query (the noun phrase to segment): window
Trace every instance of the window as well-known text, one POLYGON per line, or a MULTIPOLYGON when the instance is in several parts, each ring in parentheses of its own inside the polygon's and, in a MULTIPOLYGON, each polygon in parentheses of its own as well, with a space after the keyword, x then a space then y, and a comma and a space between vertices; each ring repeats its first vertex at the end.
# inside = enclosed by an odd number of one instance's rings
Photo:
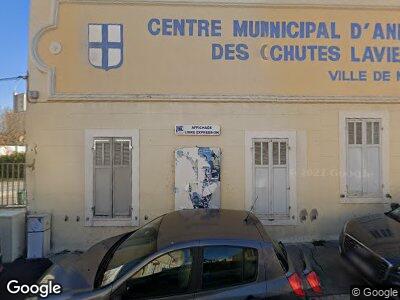
POLYGON ((191 249, 184 249, 170 252, 155 259, 141 269, 126 282, 126 287, 121 299, 134 299, 159 297, 184 293, 189 291, 191 280, 193 257, 191 249))
POLYGON ((285 272, 288 272, 289 268, 289 264, 286 250, 284 246, 281 242, 277 242, 274 240, 272 240, 273 247, 276 255, 281 265, 285 272))
POLYGON ((347 151, 347 165, 346 180, 347 196, 352 197, 382 197, 381 160, 381 119, 347 118, 346 123, 347 151))
POLYGON ((139 226, 139 134, 138 130, 118 129, 87 129, 85 132, 85 226, 139 226))
POLYGON ((254 159, 254 172, 255 182, 254 193, 257 200, 254 205, 256 213, 265 215, 268 219, 289 219, 289 199, 288 168, 288 139, 253 139, 254 159))
POLYGON ((94 216, 116 217, 127 216, 131 216, 131 202, 132 194, 131 167, 132 159, 131 155, 132 143, 131 139, 127 138, 120 138, 114 137, 112 138, 94 138, 93 142, 94 176, 94 205, 93 210, 94 216))
POLYGON ((263 225, 296 225, 298 220, 297 207, 296 176, 296 153, 305 151, 304 146, 306 141, 300 138, 300 151, 297 150, 297 136, 296 131, 246 131, 245 136, 245 171, 246 205, 247 209, 252 208, 263 225))
POLYGON ((257 249, 223 246, 213 246, 211 247, 204 247, 203 252, 203 262, 202 285, 202 289, 216 289, 255 281, 257 277, 258 261, 257 249))
POLYGON ((389 127, 389 113, 385 111, 372 111, 368 112, 339 112, 339 144, 340 150, 339 154, 340 158, 340 201, 343 203, 384 203, 388 201, 390 197, 389 182, 389 138, 390 134, 389 127))

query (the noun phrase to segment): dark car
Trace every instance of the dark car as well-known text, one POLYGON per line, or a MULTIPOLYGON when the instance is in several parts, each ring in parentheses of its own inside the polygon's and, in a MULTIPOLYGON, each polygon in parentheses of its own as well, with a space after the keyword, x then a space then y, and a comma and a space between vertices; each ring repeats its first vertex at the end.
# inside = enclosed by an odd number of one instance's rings
POLYGON ((0 277, 3 271, 4 271, 4 267, 2 261, 2 257, 1 246, 0 249, 0 277))
POLYGON ((63 286, 63 294, 56 296, 65 299, 145 299, 149 298, 188 299, 251 299, 304 297, 306 292, 310 295, 316 295, 322 291, 317 274, 308 268, 306 260, 301 261, 301 255, 295 257, 295 261, 289 257, 282 243, 275 243, 268 235, 259 220, 252 214, 245 211, 199 209, 175 211, 162 216, 133 232, 109 239, 95 245, 75 261, 67 260, 52 266, 44 275, 38 283, 45 283, 50 280, 63 286))
POLYGON ((392 210, 384 214, 376 214, 352 219, 346 223, 340 236, 340 253, 344 256, 362 273, 367 280, 374 284, 385 285, 393 285, 400 286, 400 206, 395 205, 392 210))

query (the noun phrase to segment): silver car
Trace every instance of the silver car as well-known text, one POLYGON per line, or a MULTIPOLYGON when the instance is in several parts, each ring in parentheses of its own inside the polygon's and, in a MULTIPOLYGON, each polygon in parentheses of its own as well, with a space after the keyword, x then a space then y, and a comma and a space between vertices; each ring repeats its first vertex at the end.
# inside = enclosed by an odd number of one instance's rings
POLYGON ((51 280, 63 287, 63 293, 51 297, 61 299, 229 299, 295 298, 320 294, 321 288, 317 274, 309 269, 304 262, 294 261, 288 256, 283 244, 274 242, 268 235, 259 220, 252 214, 246 211, 199 209, 175 211, 162 216, 133 232, 109 239, 95 245, 75 261, 67 260, 52 266, 41 278, 40 283, 45 283, 51 280))

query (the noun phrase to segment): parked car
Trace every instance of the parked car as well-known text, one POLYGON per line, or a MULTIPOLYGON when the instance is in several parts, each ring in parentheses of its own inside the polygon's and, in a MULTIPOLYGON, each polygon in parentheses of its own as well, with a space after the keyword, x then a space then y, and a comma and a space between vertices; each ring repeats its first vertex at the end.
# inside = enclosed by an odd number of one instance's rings
POLYGON ((0 247, 0 277, 3 272, 4 270, 3 262, 1 261, 3 261, 2 257, 1 246, 0 247))
POLYGON ((57 297, 68 299, 144 299, 148 298, 189 299, 235 299, 294 298, 309 295, 314 296, 322 292, 320 282, 316 273, 310 269, 305 261, 298 262, 302 258, 296 257, 296 261, 289 257, 284 246, 270 238, 259 220, 251 213, 244 211, 200 209, 175 211, 162 216, 135 231, 108 239, 94 246, 75 261, 68 260, 52 266, 40 279, 39 284, 52 280, 63 287, 63 293, 57 297))
POLYGON ((340 236, 339 242, 340 246, 339 249, 342 255, 346 257, 364 276, 368 280, 372 283, 382 285, 393 285, 400 286, 400 205, 393 205, 391 210, 386 213, 371 215, 352 219, 346 223, 340 236))

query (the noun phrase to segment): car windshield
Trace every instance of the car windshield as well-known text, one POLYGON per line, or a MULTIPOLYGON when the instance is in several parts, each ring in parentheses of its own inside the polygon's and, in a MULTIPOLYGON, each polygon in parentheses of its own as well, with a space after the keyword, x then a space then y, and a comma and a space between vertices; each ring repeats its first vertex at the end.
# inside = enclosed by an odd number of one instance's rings
POLYGON ((109 262, 107 267, 104 273, 101 286, 104 286, 114 281, 124 275, 146 257, 156 252, 157 248, 157 240, 158 232, 162 217, 159 217, 132 233, 115 251, 109 262))
POLYGON ((386 213, 386 215, 394 219, 399 222, 400 222, 400 207, 397 208, 391 211, 386 213))

